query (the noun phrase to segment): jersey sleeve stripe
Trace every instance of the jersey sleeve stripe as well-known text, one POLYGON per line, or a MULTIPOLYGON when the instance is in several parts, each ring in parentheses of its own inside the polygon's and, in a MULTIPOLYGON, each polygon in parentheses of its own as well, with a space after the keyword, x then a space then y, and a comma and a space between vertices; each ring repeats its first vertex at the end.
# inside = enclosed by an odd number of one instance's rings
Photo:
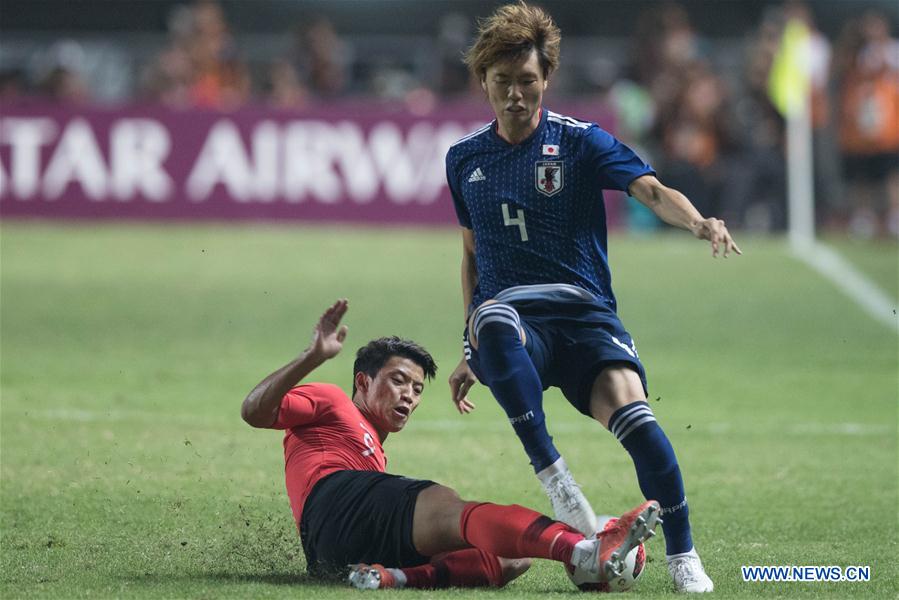
POLYGON ((547 118, 550 121, 569 126, 581 129, 588 129, 592 124, 587 122, 577 120, 573 118, 549 111, 547 118))
POLYGON ((471 133, 465 136, 454 143, 450 145, 451 148, 468 140, 478 136, 489 130, 492 124, 492 122, 485 125, 471 133))

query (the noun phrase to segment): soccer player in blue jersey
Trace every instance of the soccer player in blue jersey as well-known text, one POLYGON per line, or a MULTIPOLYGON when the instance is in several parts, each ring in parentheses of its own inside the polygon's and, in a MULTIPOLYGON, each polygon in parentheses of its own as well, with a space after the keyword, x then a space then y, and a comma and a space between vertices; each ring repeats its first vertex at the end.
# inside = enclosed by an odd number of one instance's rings
POLYGON ((602 190, 625 190, 665 221, 710 242, 713 256, 741 253, 721 219, 703 217, 682 193, 660 184, 653 169, 631 150, 597 125, 554 113, 542 106, 542 96, 559 61, 560 32, 546 12, 522 2, 501 7, 480 25, 478 38, 466 54, 466 63, 480 81, 497 119, 453 144, 446 157, 447 175, 463 237, 462 286, 466 317, 464 357, 450 379, 451 392, 461 414, 475 408, 466 395, 476 379, 488 386, 506 413, 552 503, 557 518, 589 535, 596 530, 595 515, 547 432, 542 404, 542 389, 557 386, 573 406, 609 429, 631 455, 643 494, 662 503, 668 567, 677 591, 700 592, 713 590, 692 541, 683 481, 673 449, 648 404, 646 376, 633 340, 617 316, 607 257, 607 234, 602 190))

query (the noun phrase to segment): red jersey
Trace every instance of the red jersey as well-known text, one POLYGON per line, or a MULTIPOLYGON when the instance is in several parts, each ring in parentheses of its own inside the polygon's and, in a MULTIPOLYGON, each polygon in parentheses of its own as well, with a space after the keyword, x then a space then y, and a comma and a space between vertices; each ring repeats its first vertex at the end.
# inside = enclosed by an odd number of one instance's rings
POLYGON ((286 486, 292 511, 298 527, 304 504, 315 483, 329 474, 343 470, 362 470, 384 472, 386 468, 386 457, 374 428, 343 391, 336 385, 324 383, 314 383, 296 386, 283 397, 277 419, 272 428, 286 430, 284 440, 286 486))

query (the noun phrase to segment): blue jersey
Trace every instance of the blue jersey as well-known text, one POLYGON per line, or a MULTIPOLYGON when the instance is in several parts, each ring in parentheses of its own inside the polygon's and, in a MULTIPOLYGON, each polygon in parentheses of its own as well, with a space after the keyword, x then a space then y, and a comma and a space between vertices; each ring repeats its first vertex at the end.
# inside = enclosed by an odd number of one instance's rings
POLYGON ((476 247, 477 284, 470 310, 503 290, 514 286, 540 284, 571 284, 588 290, 616 310, 607 257, 607 233, 603 189, 626 191, 633 180, 655 172, 629 148, 597 125, 562 116, 544 109, 537 129, 523 143, 511 145, 497 134, 495 121, 460 140, 451 147, 446 158, 447 176, 459 223, 473 231, 476 247))

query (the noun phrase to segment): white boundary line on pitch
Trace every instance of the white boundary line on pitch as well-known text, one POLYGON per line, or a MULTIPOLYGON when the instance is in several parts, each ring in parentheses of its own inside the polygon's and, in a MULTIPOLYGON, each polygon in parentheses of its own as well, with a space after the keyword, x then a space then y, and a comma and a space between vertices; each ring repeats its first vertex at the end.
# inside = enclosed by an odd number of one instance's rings
POLYGON ((899 317, 897 317, 897 303, 834 250, 819 242, 813 241, 806 244, 792 246, 794 255, 829 280, 859 306, 867 314, 893 331, 899 333, 899 317))
MULTIPOLYGON (((691 430, 700 434, 723 435, 745 434, 750 435, 776 433, 791 436, 816 436, 825 435, 848 436, 882 436, 895 434, 896 428, 888 425, 847 422, 830 423, 810 422, 797 422, 777 428, 764 427, 756 428, 749 428, 729 422, 715 422, 692 425, 691 430)), ((409 432, 424 432, 456 431, 463 432, 467 430, 479 432, 511 433, 511 427, 502 421, 467 423, 460 421, 436 420, 409 424, 409 432)), ((577 434, 601 434, 606 431, 597 423, 588 419, 577 422, 550 423, 548 427, 553 435, 562 433, 577 434)), ((675 429, 669 425, 668 430, 675 429)))
MULTIPOLYGON (((44 421, 97 422, 148 421, 168 424, 220 426, 222 418, 185 413, 155 413, 148 411, 119 409, 106 411, 72 408, 54 408, 4 411, 7 415, 11 413, 44 421)), ((745 425, 729 422, 699 423, 690 428, 695 432, 716 435, 775 433, 794 435, 881 436, 894 434, 896 430, 891 425, 848 422, 827 423, 815 422, 797 422, 775 429, 766 427, 749 429, 745 425)), ((452 420, 443 419, 416 421, 409 426, 409 432, 471 432, 512 433, 510 426, 501 419, 488 422, 478 421, 469 423, 463 416, 452 420)), ((599 434, 605 430, 597 423, 586 418, 579 421, 560 422, 550 425, 551 433, 570 433, 599 434)))

